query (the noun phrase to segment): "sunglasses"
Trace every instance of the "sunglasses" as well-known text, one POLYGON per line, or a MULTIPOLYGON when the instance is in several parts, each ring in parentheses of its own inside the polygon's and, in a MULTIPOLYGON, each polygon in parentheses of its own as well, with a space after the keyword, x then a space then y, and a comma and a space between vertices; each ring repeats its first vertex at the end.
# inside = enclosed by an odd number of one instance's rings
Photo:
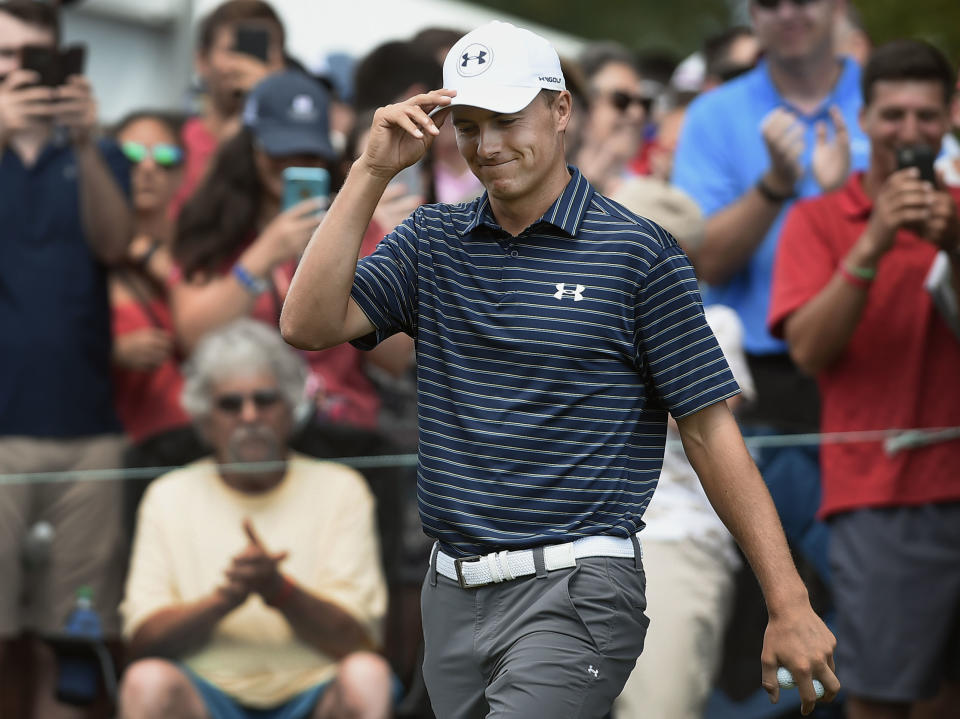
POLYGON ((820 0, 754 0, 754 3, 761 8, 768 10, 774 10, 779 8, 783 1, 790 1, 795 7, 804 7, 819 1, 820 0))
POLYGON ((605 95, 609 101, 618 111, 622 113, 627 111, 631 104, 635 104, 641 107, 648 115, 652 104, 652 98, 632 94, 622 91, 611 91, 605 95))
POLYGON ((252 401, 257 410, 264 410, 273 407, 280 401, 281 397, 279 390, 257 390, 250 394, 232 393, 221 395, 214 400, 214 406, 222 412, 230 414, 239 414, 248 399, 252 401))
POLYGON ((178 146, 169 144, 157 144, 150 147, 140 143, 129 141, 121 144, 122 151, 129 161, 137 165, 142 162, 150 155, 159 167, 170 168, 179 166, 183 158, 183 152, 178 146))

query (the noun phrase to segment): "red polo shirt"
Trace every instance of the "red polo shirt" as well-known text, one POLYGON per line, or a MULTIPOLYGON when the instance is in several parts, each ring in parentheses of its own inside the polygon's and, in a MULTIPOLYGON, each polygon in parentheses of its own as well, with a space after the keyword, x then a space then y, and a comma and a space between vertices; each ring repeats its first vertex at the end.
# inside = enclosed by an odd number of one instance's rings
MULTIPOLYGON (((817 377, 822 401, 822 431, 827 432, 960 426, 960 343, 938 313, 923 283, 936 255, 936 248, 910 232, 900 231, 891 250, 880 261, 861 320, 843 354, 817 377)), ((821 448, 823 494, 821 516, 857 508, 912 505, 960 500, 960 439, 886 455, 882 442, 824 443, 821 448)), ((795 203, 785 222, 775 263, 769 324, 773 334, 782 338, 785 319, 821 291, 866 227, 873 207, 862 186, 863 174, 858 172, 837 192, 795 203)))

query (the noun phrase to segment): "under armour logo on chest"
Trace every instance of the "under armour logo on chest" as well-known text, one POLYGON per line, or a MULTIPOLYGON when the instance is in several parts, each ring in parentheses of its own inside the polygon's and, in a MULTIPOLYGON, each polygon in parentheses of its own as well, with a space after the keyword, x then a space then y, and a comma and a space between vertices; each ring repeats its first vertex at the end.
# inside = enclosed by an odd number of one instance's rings
POLYGON ((558 283, 555 285, 557 292, 553 295, 557 300, 562 300, 567 297, 572 298, 575 302, 583 300, 583 292, 586 286, 580 285, 575 285, 568 289, 566 283, 558 283))

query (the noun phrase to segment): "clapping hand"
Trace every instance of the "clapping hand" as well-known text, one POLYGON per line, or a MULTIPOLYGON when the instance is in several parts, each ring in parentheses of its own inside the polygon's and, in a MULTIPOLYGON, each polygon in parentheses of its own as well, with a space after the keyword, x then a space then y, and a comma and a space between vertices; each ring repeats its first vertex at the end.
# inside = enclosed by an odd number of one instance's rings
POLYGON ((266 599, 275 595, 279 589, 283 581, 278 565, 289 556, 287 551, 272 553, 267 550, 258 536, 250 519, 244 519, 243 528, 249 540, 245 549, 233 558, 231 566, 226 572, 229 585, 239 587, 248 593, 257 593, 266 599))
POLYGON ((812 169, 815 180, 824 192, 830 192, 842 186, 849 175, 851 162, 850 138, 842 113, 838 107, 832 106, 828 111, 834 127, 832 138, 828 139, 827 121, 819 121, 816 126, 816 136, 812 159, 812 169))
POLYGON ((776 193, 785 196, 793 195, 796 184, 803 173, 802 158, 805 146, 805 129, 793 113, 779 106, 765 117, 761 129, 770 159, 770 168, 765 178, 765 184, 776 193))

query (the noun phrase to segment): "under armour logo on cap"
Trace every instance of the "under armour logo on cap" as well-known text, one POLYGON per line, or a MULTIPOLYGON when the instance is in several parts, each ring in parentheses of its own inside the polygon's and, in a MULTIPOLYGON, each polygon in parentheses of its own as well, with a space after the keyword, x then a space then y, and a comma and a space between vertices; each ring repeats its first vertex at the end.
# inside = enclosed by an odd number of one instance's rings
POLYGON ((475 43, 466 47, 460 56, 460 63, 457 70, 460 75, 464 77, 472 77, 480 74, 489 69, 493 59, 492 52, 489 48, 481 44, 475 43))

